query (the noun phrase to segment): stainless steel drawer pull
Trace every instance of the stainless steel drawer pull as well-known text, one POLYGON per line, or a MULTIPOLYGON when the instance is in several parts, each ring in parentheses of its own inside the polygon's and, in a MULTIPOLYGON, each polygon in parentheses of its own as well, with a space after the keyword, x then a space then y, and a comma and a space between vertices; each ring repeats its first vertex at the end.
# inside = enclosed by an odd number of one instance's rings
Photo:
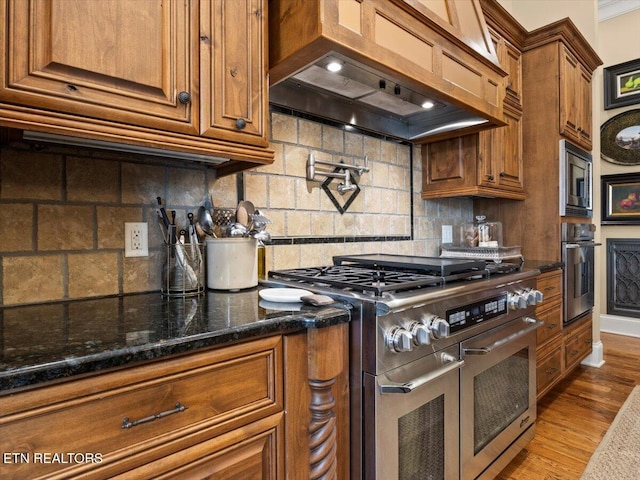
POLYGON ((383 394, 406 394, 411 393, 418 388, 423 386, 432 381, 452 371, 460 369, 464 365, 464 361, 458 361, 454 360, 449 360, 448 364, 437 370, 426 374, 414 380, 403 383, 391 382, 383 375, 380 377, 386 379, 389 383, 380 384, 380 392, 383 394))
POLYGON ((131 422, 128 417, 123 418, 122 429, 128 429, 134 427, 141 424, 150 422, 170 415, 179 413, 185 411, 188 407, 180 404, 180 402, 176 402, 175 409, 162 412, 131 422))
POLYGON ((486 355, 495 350, 495 349, 515 340, 542 326, 545 323, 529 317, 523 317, 523 322, 529 325, 503 338, 501 338, 490 345, 481 347, 462 347, 463 356, 468 355, 486 355))

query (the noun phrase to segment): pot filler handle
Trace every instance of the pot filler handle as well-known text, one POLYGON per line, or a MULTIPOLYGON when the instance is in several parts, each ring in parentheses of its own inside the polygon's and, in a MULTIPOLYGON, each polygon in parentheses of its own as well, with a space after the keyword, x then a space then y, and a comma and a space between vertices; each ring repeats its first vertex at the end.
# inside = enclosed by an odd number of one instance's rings
POLYGON ((410 393, 422 386, 450 372, 461 368, 464 364, 464 360, 457 361, 455 357, 448 355, 446 359, 450 362, 440 369, 430 372, 411 381, 402 383, 391 382, 386 384, 380 384, 379 388, 382 394, 394 394, 398 393, 405 394, 410 393))
POLYGON ((544 322, 526 316, 522 321, 529 323, 530 325, 506 337, 499 340, 488 346, 476 348, 463 348, 462 351, 463 355, 485 355, 490 353, 495 349, 529 333, 530 332, 542 326, 544 322))

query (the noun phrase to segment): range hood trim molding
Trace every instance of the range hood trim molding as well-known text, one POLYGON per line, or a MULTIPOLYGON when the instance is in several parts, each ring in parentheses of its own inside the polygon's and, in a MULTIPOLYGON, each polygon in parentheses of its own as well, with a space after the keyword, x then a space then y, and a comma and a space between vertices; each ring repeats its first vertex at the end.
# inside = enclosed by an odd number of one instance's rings
POLYGON ((503 76, 507 75, 500 65, 498 57, 493 45, 484 16, 484 12, 479 2, 473 0, 470 2, 482 27, 483 32, 482 37, 482 42, 486 48, 486 51, 475 48, 469 42, 476 44, 472 39, 465 35, 461 36, 460 32, 455 29, 452 25, 435 15, 427 8, 420 3, 413 0, 388 0, 409 13, 413 11, 418 13, 428 19, 430 23, 429 27, 477 59, 484 62, 487 66, 493 69, 499 74, 503 76), (466 42, 463 38, 467 38, 466 42))

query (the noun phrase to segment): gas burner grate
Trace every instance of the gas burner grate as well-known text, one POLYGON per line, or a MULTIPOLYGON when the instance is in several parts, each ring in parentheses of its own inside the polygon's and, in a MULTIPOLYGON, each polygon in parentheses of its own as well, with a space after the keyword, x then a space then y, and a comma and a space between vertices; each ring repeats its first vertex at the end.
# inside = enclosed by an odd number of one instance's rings
POLYGON ((387 292, 416 289, 431 286, 437 286, 445 283, 445 279, 441 277, 406 271, 394 271, 348 266, 329 266, 273 271, 269 271, 268 276, 273 279, 294 280, 310 284, 330 286, 339 289, 367 292, 373 292, 377 297, 387 292))

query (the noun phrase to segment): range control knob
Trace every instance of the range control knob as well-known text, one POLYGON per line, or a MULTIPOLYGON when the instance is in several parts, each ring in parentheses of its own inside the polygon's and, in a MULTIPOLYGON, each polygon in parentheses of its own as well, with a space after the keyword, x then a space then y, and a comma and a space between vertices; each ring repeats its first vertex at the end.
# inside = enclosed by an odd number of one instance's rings
POLYGON ((517 292, 512 292, 508 294, 507 302, 510 310, 526 309, 528 305, 527 297, 525 293, 521 291, 517 292))
POLYGON ((527 289, 523 294, 527 300, 527 304, 533 306, 538 304, 542 302, 544 297, 544 295, 539 290, 533 289, 527 289))
POLYGON ((431 342, 431 338, 430 331, 428 327, 422 323, 414 321, 407 326, 407 330, 411 333, 413 339, 413 343, 418 346, 425 345, 429 345, 431 342))
POLYGON ((436 317, 432 322, 431 326, 431 330, 433 335, 436 339, 445 338, 449 336, 450 332, 450 327, 448 323, 442 318, 436 317))
POLYGON ((543 302, 544 298, 544 294, 540 291, 536 289, 532 289, 531 292, 531 293, 535 298, 535 304, 539 304, 543 302))
POLYGON ((391 351, 398 353, 403 352, 410 352, 413 348, 413 339, 411 333, 403 327, 394 327, 385 333, 387 346, 391 351))
POLYGON ((433 338, 438 339, 445 338, 450 335, 450 327, 448 323, 443 319, 435 315, 425 315, 422 319, 422 323, 427 326, 430 331, 433 338))

